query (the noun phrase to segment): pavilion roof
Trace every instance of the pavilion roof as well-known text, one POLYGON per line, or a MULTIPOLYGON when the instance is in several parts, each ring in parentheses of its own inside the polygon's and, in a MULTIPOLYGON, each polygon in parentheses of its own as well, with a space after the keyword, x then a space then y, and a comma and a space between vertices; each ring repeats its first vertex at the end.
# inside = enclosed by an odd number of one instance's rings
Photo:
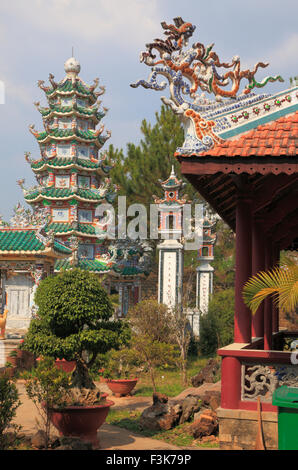
POLYGON ((55 257, 64 256, 68 256, 72 253, 70 249, 60 242, 54 240, 51 246, 46 244, 38 235, 37 230, 27 229, 0 229, 0 255, 11 254, 46 254, 50 252, 57 256, 55 257))
POLYGON ((230 139, 216 145, 212 149, 196 155, 199 158, 208 156, 215 157, 242 157, 257 156, 263 157, 272 156, 281 157, 286 155, 295 157, 298 153, 298 111, 293 113, 279 118, 272 122, 259 126, 235 139, 230 139))

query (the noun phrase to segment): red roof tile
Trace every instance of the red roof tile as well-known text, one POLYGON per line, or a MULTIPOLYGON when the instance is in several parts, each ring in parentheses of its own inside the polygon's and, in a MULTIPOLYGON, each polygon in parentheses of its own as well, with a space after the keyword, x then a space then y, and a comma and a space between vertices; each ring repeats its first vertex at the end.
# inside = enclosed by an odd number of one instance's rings
POLYGON ((289 155, 293 156, 298 155, 298 110, 295 113, 282 117, 271 123, 260 125, 256 128, 237 138, 232 140, 227 140, 220 144, 215 145, 211 150, 199 154, 200 157, 209 156, 227 156, 225 157, 241 156, 245 157, 254 155, 261 156, 280 156, 289 155))

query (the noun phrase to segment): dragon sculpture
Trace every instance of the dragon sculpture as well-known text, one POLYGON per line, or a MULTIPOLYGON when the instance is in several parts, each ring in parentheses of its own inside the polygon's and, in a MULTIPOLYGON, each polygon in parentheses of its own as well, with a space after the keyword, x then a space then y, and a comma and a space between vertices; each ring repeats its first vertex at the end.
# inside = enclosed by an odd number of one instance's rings
POLYGON ((269 82, 284 81, 281 76, 268 76, 260 82, 256 80, 255 76, 259 68, 267 68, 268 63, 258 62, 252 70, 241 70, 240 60, 239 56, 234 56, 230 62, 222 62, 218 56, 213 50, 214 44, 206 46, 198 41, 190 47, 184 50, 196 28, 192 23, 184 21, 180 16, 173 20, 174 24, 161 23, 166 39, 157 39, 146 45, 146 51, 140 53, 140 61, 152 68, 148 80, 140 80, 130 86, 134 88, 141 86, 147 89, 164 90, 167 85, 167 81, 157 82, 158 75, 165 77, 169 83, 170 95, 169 99, 162 97, 162 101, 181 117, 187 135, 201 144, 201 150, 211 147, 214 143, 223 141, 214 132, 215 121, 205 120, 203 115, 207 108, 216 106, 213 101, 202 99, 205 93, 213 95, 217 104, 225 99, 229 101, 237 99, 237 95, 240 89, 241 81, 245 78, 248 82, 242 92, 242 96, 249 95, 254 88, 262 88, 269 82), (224 69, 223 73, 218 69, 224 69), (158 52, 159 58, 155 57, 158 52))

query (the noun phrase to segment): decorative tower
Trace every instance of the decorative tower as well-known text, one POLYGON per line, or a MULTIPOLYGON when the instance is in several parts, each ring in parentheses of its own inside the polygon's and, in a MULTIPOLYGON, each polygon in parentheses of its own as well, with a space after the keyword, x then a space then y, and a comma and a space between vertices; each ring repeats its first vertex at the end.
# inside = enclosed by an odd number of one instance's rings
POLYGON ((213 276, 214 268, 210 264, 214 259, 213 251, 216 240, 216 235, 212 231, 215 225, 215 221, 205 215, 202 225, 202 244, 199 248, 198 253, 198 259, 201 263, 197 268, 196 293, 196 307, 202 315, 208 313, 209 298, 213 291, 213 276))
POLYGON ((159 255, 158 297, 158 301, 167 305, 168 307, 173 308, 181 303, 182 299, 183 273, 183 244, 181 243, 183 226, 183 207, 187 201, 185 198, 180 198, 180 192, 185 184, 176 177, 173 166, 171 173, 168 179, 160 183, 164 191, 164 198, 160 199, 153 195, 154 201, 158 206, 159 220, 158 232, 164 240, 163 242, 158 245, 159 255))
POLYGON ((80 63, 73 57, 65 62, 65 78, 57 83, 51 73, 49 77, 50 85, 45 87, 43 80, 37 83, 44 92, 48 103, 48 107, 41 107, 39 102, 34 103, 42 116, 45 131, 36 131, 32 124, 29 129, 39 143, 41 158, 32 160, 27 152, 26 158, 35 174, 38 185, 27 190, 23 186, 24 180, 18 181, 24 192, 25 201, 32 206, 34 211, 42 209, 46 211, 48 219, 47 230, 52 230, 56 236, 71 247, 73 251, 72 257, 65 260, 59 260, 55 266, 55 272, 75 266, 98 273, 108 272, 113 264, 113 256, 105 245, 107 227, 100 223, 95 213, 97 206, 101 203, 111 203, 115 198, 117 187, 111 183, 109 172, 112 167, 105 162, 105 156, 99 155, 99 151, 111 134, 108 130, 104 135, 104 125, 96 128, 106 113, 106 108, 100 109, 99 97, 105 92, 104 87, 99 87, 100 91, 96 91, 99 80, 95 79, 93 85, 88 85, 79 77, 80 63))

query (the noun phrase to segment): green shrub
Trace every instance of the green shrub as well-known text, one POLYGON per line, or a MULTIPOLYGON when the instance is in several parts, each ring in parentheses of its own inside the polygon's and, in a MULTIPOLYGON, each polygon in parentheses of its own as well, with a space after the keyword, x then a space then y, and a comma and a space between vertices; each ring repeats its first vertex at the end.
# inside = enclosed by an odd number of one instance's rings
POLYGON ((132 347, 122 348, 119 350, 113 350, 108 353, 108 359, 105 371, 103 375, 107 378, 116 379, 122 379, 135 378, 137 369, 141 364, 141 360, 139 355, 132 347))
POLYGON ((7 374, 5 374, 0 376, 0 450, 4 450, 10 448, 13 437, 16 438, 16 433, 20 428, 12 423, 13 418, 15 417, 17 408, 19 407, 21 403, 19 399, 19 395, 16 386, 10 379, 7 374), (8 431, 12 432, 9 436, 8 431))
POLYGON ((200 328, 199 349, 202 354, 207 355, 211 355, 215 353, 218 348, 225 346, 233 341, 234 323, 234 289, 225 289, 214 294, 210 301, 207 315, 202 315, 200 321, 200 328))
POLYGON ((54 358, 46 357, 39 361, 37 367, 29 373, 24 373, 23 376, 26 380, 25 386, 28 397, 32 400, 36 407, 42 420, 42 426, 45 433, 45 447, 48 448, 51 424, 50 413, 51 408, 62 406, 64 405, 67 392, 70 388, 71 380, 71 375, 56 367, 54 358))

